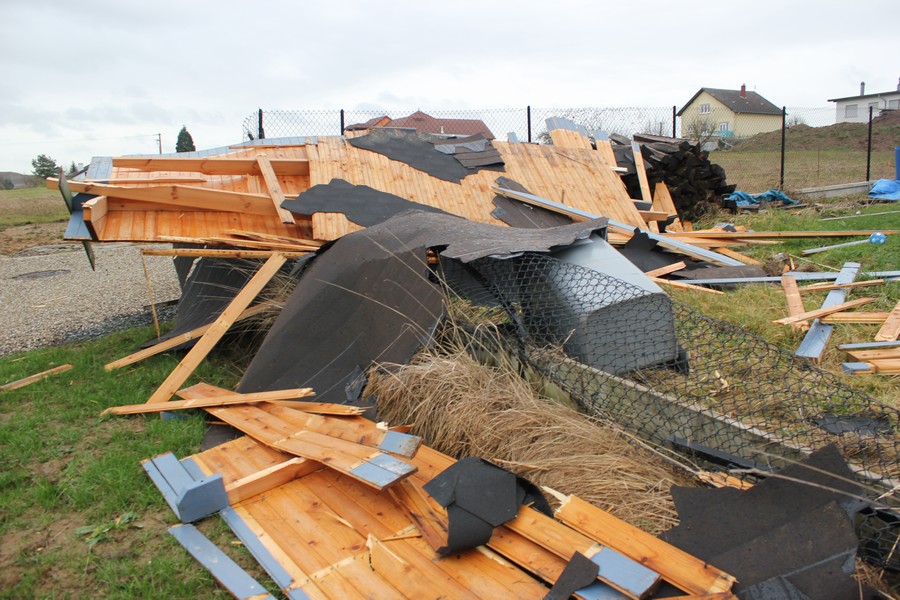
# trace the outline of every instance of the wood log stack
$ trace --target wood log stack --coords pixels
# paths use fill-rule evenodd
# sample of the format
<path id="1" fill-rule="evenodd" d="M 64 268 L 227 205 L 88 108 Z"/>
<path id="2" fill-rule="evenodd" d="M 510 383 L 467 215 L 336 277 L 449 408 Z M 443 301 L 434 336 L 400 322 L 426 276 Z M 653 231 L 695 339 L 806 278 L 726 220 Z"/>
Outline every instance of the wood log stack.
<path id="1" fill-rule="evenodd" d="M 708 151 L 703 150 L 701 145 L 685 139 L 636 134 L 633 139 L 640 144 L 651 188 L 658 182 L 665 182 L 669 189 L 680 218 L 682 222 L 695 220 L 707 212 L 713 203 L 718 204 L 723 196 L 733 192 L 737 186 L 727 184 L 725 169 L 710 161 Z M 623 178 L 632 197 L 639 197 L 639 182 L 634 170 L 634 160 L 631 148 L 631 141 L 621 136 L 611 135 L 610 139 L 613 143 L 619 165 L 630 170 Z"/>

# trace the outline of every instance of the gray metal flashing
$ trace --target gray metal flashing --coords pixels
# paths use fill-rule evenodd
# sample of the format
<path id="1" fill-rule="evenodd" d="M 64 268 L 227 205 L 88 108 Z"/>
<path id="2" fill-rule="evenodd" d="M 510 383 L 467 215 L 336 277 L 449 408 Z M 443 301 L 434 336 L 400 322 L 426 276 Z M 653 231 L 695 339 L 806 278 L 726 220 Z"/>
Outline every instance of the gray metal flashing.
<path id="1" fill-rule="evenodd" d="M 833 330 L 833 325 L 824 323 L 819 319 L 814 319 L 809 329 L 795 352 L 795 356 L 816 360 L 820 357 L 825 348 Z M 862 264 L 853 262 L 846 262 L 835 279 L 835 284 L 847 284 L 853 282 L 860 270 Z M 845 301 L 847 289 L 836 289 L 829 292 L 822 304 L 822 308 L 832 307 Z"/>
<path id="2" fill-rule="evenodd" d="M 849 374 L 853 374 L 857 372 L 863 372 L 872 370 L 872 366 L 870 364 L 863 362 L 846 362 L 842 364 L 842 368 L 843 372 Z"/>
<path id="3" fill-rule="evenodd" d="M 387 431 L 379 447 L 380 450 L 397 454 L 408 458 L 413 457 L 423 441 L 421 437 L 394 431 Z"/>
<path id="4" fill-rule="evenodd" d="M 169 528 L 168 532 L 202 565 L 211 573 L 218 582 L 236 598 L 240 599 L 267 600 L 274 598 L 263 586 L 247 573 L 202 533 L 192 525 L 183 524 Z"/>
<path id="5" fill-rule="evenodd" d="M 620 222 L 608 219 L 609 226 L 632 231 L 638 231 L 645 234 L 659 244 L 682 250 L 709 260 L 729 266 L 745 266 L 742 262 L 712 251 L 655 234 L 651 232 Z M 497 187 L 491 188 L 502 195 L 512 199 L 518 199 L 525 198 L 536 204 L 577 215 L 587 219 L 596 219 L 600 217 L 591 213 L 523 192 Z"/>
<path id="6" fill-rule="evenodd" d="M 638 597 L 642 597 L 658 584 L 660 580 L 660 574 L 608 547 L 605 547 L 591 557 L 591 561 L 599 566 L 598 577 L 623 590 Z"/>
<path id="7" fill-rule="evenodd" d="M 868 342 L 844 344 L 839 345 L 838 348 L 842 350 L 859 350 L 872 349 L 887 348 L 900 347 L 900 341 L 878 341 L 876 342 Z"/>
<path id="8" fill-rule="evenodd" d="M 295 583 L 292 577 L 287 571 L 276 559 L 233 508 L 229 507 L 220 512 L 221 517 L 256 560 L 290 600 L 309 600 L 308 596 L 300 589 L 294 587 Z"/>

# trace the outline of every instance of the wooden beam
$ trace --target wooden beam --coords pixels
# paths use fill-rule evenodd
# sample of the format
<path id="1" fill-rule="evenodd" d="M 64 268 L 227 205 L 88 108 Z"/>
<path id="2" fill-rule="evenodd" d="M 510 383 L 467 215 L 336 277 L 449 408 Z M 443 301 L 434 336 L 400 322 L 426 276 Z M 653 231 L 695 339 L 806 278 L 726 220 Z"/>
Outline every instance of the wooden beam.
<path id="1" fill-rule="evenodd" d="M 187 332 L 183 334 L 138 351 L 127 356 L 107 364 L 103 367 L 108 371 L 135 363 L 200 337 L 204 335 L 213 324 L 212 323 Z M 260 304 L 243 310 L 233 322 L 237 322 L 253 316 L 271 308 L 268 304 Z"/>
<path id="2" fill-rule="evenodd" d="M 284 202 L 285 197 L 280 185 L 278 178 L 268 157 L 265 153 L 259 153 L 256 158 L 259 168 L 277 213 L 283 223 L 290 224 L 295 224 L 293 214 L 289 211 L 280 206 Z"/>
<path id="3" fill-rule="evenodd" d="M 787 325 L 806 320 L 810 320 L 866 304 L 877 299 L 873 297 L 867 297 L 845 302 L 839 304 L 806 312 L 796 315 L 773 321 L 773 323 Z"/>
<path id="4" fill-rule="evenodd" d="M 109 209 L 109 204 L 107 196 L 97 196 L 87 201 L 82 204 L 83 215 L 83 219 L 90 233 L 92 238 L 100 240 L 103 229 L 103 221 L 106 216 Z"/>
<path id="5" fill-rule="evenodd" d="M 884 349 L 862 350 L 849 350 L 845 352 L 858 361 L 869 361 L 875 359 L 900 359 L 900 348 L 882 348 Z"/>
<path id="6" fill-rule="evenodd" d="M 821 291 L 827 291 L 841 289 L 847 289 L 877 285 L 885 283 L 886 280 L 882 279 L 871 280 L 858 282 L 852 282 L 839 284 L 833 283 L 822 283 L 809 285 L 799 288 L 799 292 L 803 293 Z"/>
<path id="7" fill-rule="evenodd" d="M 32 375 L 0 386 L 0 392 L 15 390 L 26 386 L 56 374 L 62 373 L 72 369 L 74 367 L 70 364 L 64 364 Z"/>
<path id="8" fill-rule="evenodd" d="M 806 310 L 803 304 L 795 276 L 785 275 L 781 277 L 781 283 L 785 294 L 789 316 L 795 316 L 803 314 Z M 802 322 L 792 324 L 795 329 L 804 331 L 808 329 L 809 324 Z"/>
<path id="9" fill-rule="evenodd" d="M 888 317 L 890 313 L 886 312 L 849 312 L 845 313 L 836 313 L 822 317 L 820 320 L 824 323 L 829 324 L 845 323 L 866 324 L 882 324 Z"/>
<path id="10" fill-rule="evenodd" d="M 219 317 L 209 328 L 163 383 L 148 400 L 148 403 L 167 402 L 184 383 L 190 375 L 258 294 L 286 262 L 286 257 L 279 252 L 270 257 L 237 295 Z"/>
<path id="11" fill-rule="evenodd" d="M 875 336 L 875 341 L 893 341 L 900 338 L 900 302 L 898 302 L 878 332 Z"/>
<path id="12" fill-rule="evenodd" d="M 725 295 L 725 293 L 719 290 L 703 287 L 699 285 L 687 283 L 682 281 L 669 280 L 656 277 L 650 277 L 655 283 L 667 285 L 678 289 L 717 295 Z"/>
<path id="13" fill-rule="evenodd" d="M 261 402 L 273 400 L 283 400 L 306 397 L 314 395 L 312 388 L 298 388 L 293 389 L 243 394 L 236 393 L 231 395 L 212 398 L 183 400 L 152 404 L 147 403 L 117 406 L 108 408 L 101 412 L 101 416 L 108 414 L 124 415 L 160 412 L 182 409 L 191 409 Z M 305 402 L 296 402 L 296 410 L 305 410 Z M 316 407 L 322 403 L 309 403 Z"/>
<path id="14" fill-rule="evenodd" d="M 744 254 L 727 247 L 721 246 L 713 246 L 712 248 L 714 251 L 739 261 L 748 265 L 762 265 L 762 262 Z"/>
<path id="15" fill-rule="evenodd" d="M 298 244 L 320 247 L 325 243 L 321 241 L 309 239 L 288 237 L 259 232 L 230 229 L 223 232 L 227 235 L 246 238 L 254 240 L 263 241 L 279 242 L 293 244 Z"/>
<path id="16" fill-rule="evenodd" d="M 127 168 L 151 172 L 158 171 L 196 172 L 208 175 L 260 175 L 259 165 L 256 159 L 250 158 L 176 158 L 170 157 L 150 158 L 139 158 L 117 157 L 113 159 L 113 167 Z M 274 173 L 287 176 L 302 175 L 309 175 L 309 159 L 271 159 L 271 163 Z"/>
<path id="17" fill-rule="evenodd" d="M 645 275 L 652 278 L 657 278 L 686 268 L 686 264 L 683 260 L 675 263 L 645 272 Z"/>
<path id="18" fill-rule="evenodd" d="M 176 248 L 168 249 L 142 248 L 141 253 L 146 256 L 197 257 L 208 257 L 242 259 L 264 259 L 269 258 L 274 252 L 279 252 L 288 258 L 297 258 L 309 254 L 312 250 L 289 252 L 274 250 L 256 250 L 222 249 Z"/>
<path id="19" fill-rule="evenodd" d="M 654 206 L 676 217 L 674 221 L 666 227 L 667 231 L 676 233 L 685 231 L 681 222 L 669 190 L 665 182 L 659 181 L 654 188 L 653 202 Z"/>
<path id="20" fill-rule="evenodd" d="M 574 496 L 569 496 L 556 512 L 556 517 L 571 527 L 599 543 L 607 546 L 657 572 L 666 580 L 683 590 L 692 594 L 709 594 L 729 591 L 735 582 L 735 578 L 697 558 L 601 510 Z"/>
<path id="21" fill-rule="evenodd" d="M 68 181 L 68 185 L 74 191 L 84 193 L 125 199 L 140 202 L 151 202 L 174 207 L 170 210 L 188 210 L 197 209 L 271 216 L 276 214 L 269 195 L 254 194 L 188 186 L 172 185 L 148 187 L 126 187 Z M 46 185 L 50 189 L 58 189 L 60 180 L 49 178 Z"/>
<path id="22" fill-rule="evenodd" d="M 641 147 L 639 142 L 632 142 L 632 146 L 634 161 L 643 201 L 648 202 L 653 202 L 653 197 L 650 188 L 646 172 L 646 168 L 641 151 Z"/>
<path id="23" fill-rule="evenodd" d="M 322 464 L 299 457 L 295 457 L 234 481 L 224 487 L 231 506 L 247 499 L 268 491 L 293 480 L 323 468 Z"/>

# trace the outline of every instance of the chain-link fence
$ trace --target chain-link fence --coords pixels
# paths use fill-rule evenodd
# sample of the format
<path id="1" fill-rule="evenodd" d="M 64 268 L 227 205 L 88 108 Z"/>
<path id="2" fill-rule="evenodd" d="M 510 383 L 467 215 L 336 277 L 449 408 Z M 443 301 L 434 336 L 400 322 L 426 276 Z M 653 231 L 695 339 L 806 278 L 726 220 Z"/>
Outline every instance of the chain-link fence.
<path id="1" fill-rule="evenodd" d="M 518 340 L 520 359 L 572 396 L 586 412 L 614 421 L 655 445 L 674 451 L 709 469 L 764 475 L 802 459 L 811 451 L 833 443 L 841 450 L 869 499 L 879 499 L 859 516 L 858 529 L 863 540 L 862 553 L 868 560 L 900 571 L 900 557 L 892 553 L 900 528 L 900 503 L 896 487 L 900 474 L 900 411 L 882 404 L 861 391 L 848 386 L 832 373 L 825 372 L 732 324 L 709 317 L 671 301 L 667 295 L 649 286 L 644 288 L 579 265 L 542 254 L 530 253 L 507 260 L 483 259 L 470 263 L 469 277 L 447 276 L 450 285 L 468 304 L 493 307 L 471 319 L 479 324 L 491 319 Z"/>
<path id="2" fill-rule="evenodd" d="M 900 145 L 900 110 L 873 111 L 871 117 L 843 123 L 835 108 L 787 108 L 767 114 L 739 114 L 707 104 L 699 104 L 677 111 L 676 107 L 552 108 L 528 107 L 513 109 L 428 110 L 424 117 L 437 128 L 426 133 L 468 135 L 472 130 L 464 126 L 455 132 L 453 122 L 481 122 L 496 140 L 550 143 L 546 122 L 549 117 L 565 117 L 591 132 L 599 130 L 629 138 L 637 133 L 686 138 L 703 146 L 712 162 L 725 168 L 729 183 L 737 185 L 738 189 L 755 193 L 769 189 L 782 189 L 789 192 L 801 189 L 895 177 L 896 171 L 894 146 Z M 423 112 L 414 110 L 260 110 L 245 119 L 243 125 L 244 138 L 341 135 L 346 132 L 371 126 L 416 126 L 413 117 Z"/>

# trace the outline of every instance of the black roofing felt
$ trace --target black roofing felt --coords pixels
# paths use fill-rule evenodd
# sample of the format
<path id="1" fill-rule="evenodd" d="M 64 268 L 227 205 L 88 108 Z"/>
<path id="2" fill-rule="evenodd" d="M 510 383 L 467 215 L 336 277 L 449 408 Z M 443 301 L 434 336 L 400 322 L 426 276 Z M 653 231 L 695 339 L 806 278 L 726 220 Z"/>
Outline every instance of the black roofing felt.
<path id="1" fill-rule="evenodd" d="M 347 142 L 355 147 L 376 152 L 396 161 L 402 162 L 416 169 L 443 180 L 458 183 L 466 176 L 496 163 L 492 155 L 484 155 L 488 165 L 480 165 L 471 152 L 467 152 L 465 157 L 470 167 L 466 166 L 452 154 L 446 153 L 435 148 L 436 144 L 447 146 L 449 140 L 417 133 L 411 130 L 386 128 L 372 130 L 368 135 L 347 139 Z M 495 152 L 492 146 L 485 146 Z"/>
<path id="2" fill-rule="evenodd" d="M 237 391 L 250 392 L 313 386 L 317 401 L 340 403 L 355 402 L 359 389 L 357 375 L 375 362 L 405 363 L 432 332 L 443 312 L 443 294 L 430 280 L 424 249 L 443 246 L 442 256 L 466 262 L 493 255 L 511 256 L 524 251 L 545 251 L 581 239 L 606 226 L 605 218 L 551 229 L 528 230 L 478 224 L 455 216 L 413 211 L 341 238 L 329 247 L 323 249 L 307 267 L 241 381 Z"/>
<path id="3" fill-rule="evenodd" d="M 417 203 L 392 194 L 386 193 L 364 185 L 354 185 L 342 179 L 334 178 L 327 184 L 316 185 L 301 193 L 296 199 L 283 201 L 281 207 L 296 214 L 311 215 L 319 212 L 342 213 L 353 223 L 367 227 L 377 224 L 405 211 L 414 210 L 444 214 L 448 214 L 439 208 Z"/>

